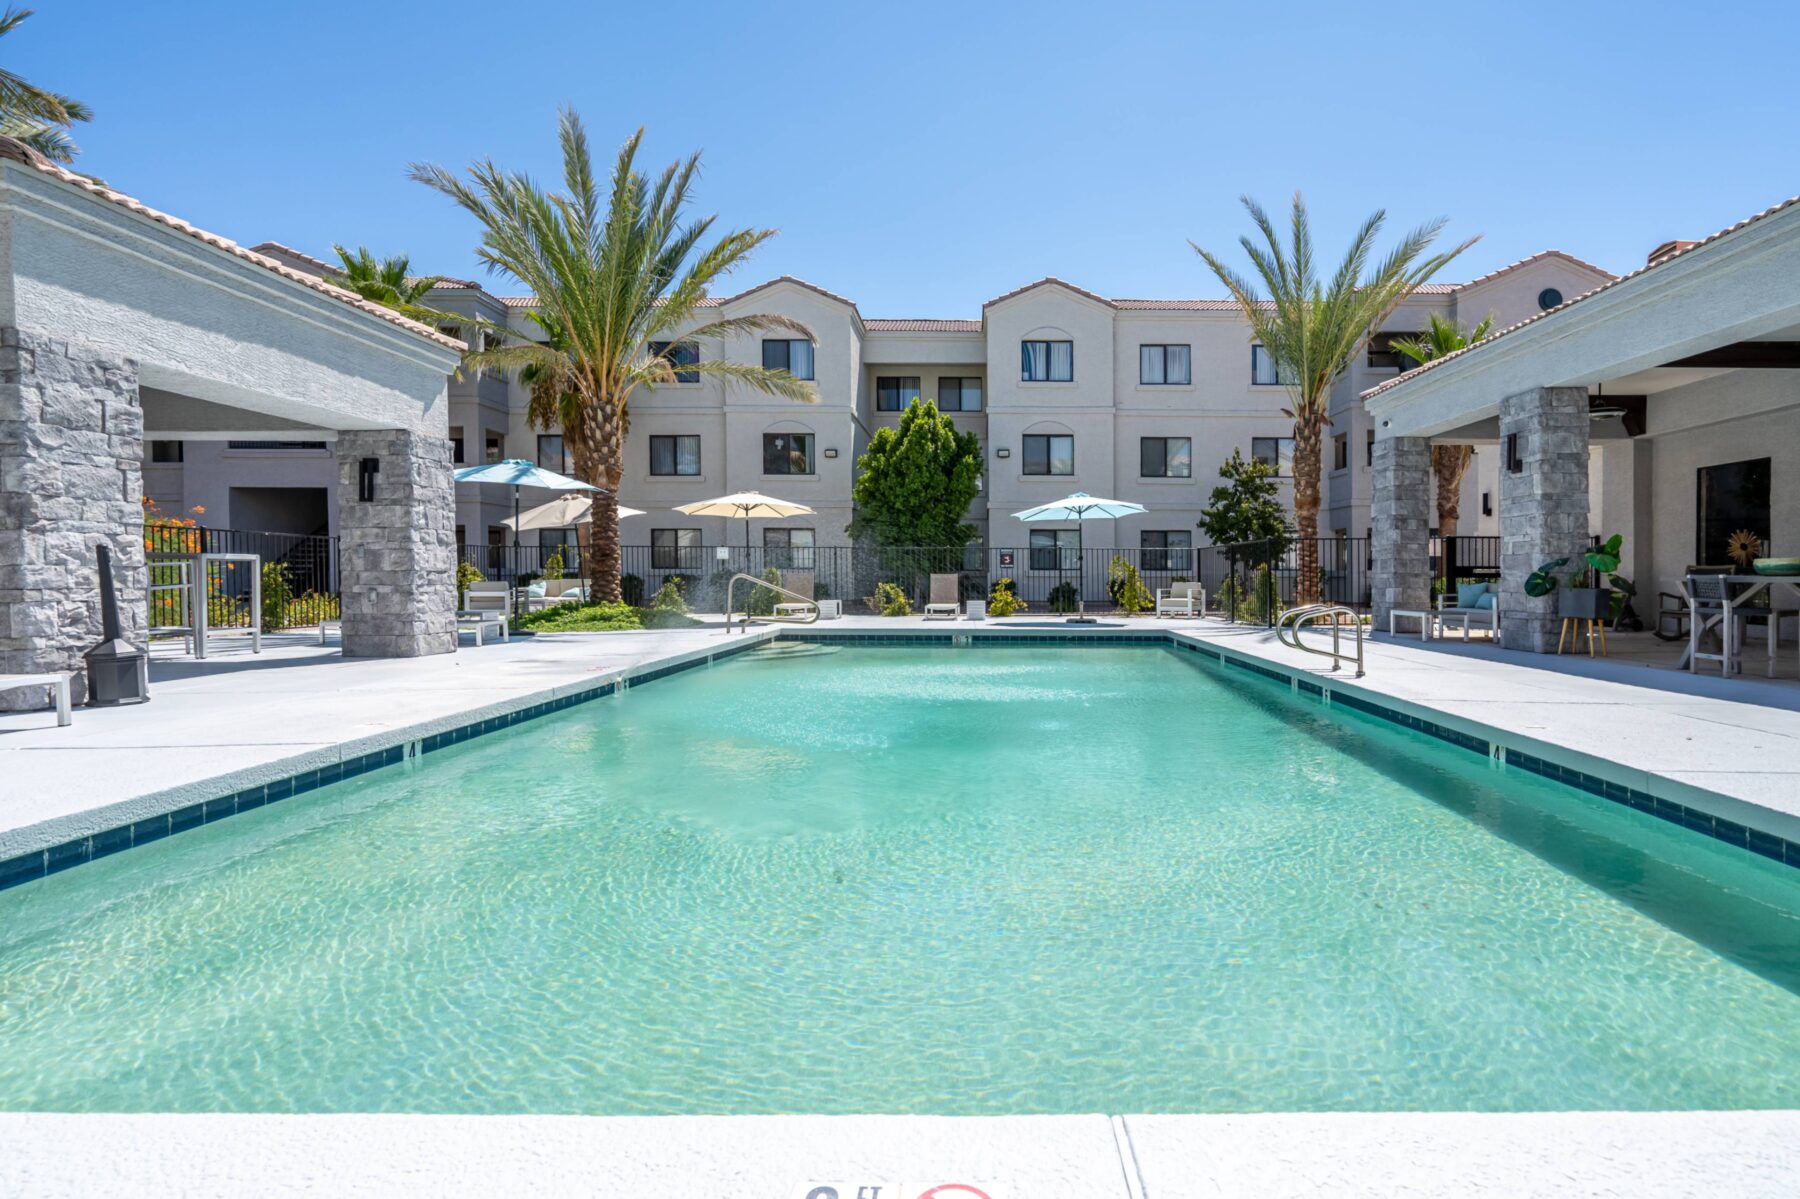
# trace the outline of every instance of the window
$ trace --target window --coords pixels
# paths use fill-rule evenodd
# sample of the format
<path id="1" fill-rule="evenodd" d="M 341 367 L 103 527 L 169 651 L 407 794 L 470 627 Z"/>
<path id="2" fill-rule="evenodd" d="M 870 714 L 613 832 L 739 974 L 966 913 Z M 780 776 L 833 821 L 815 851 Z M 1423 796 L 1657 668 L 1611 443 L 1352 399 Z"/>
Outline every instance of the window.
<path id="1" fill-rule="evenodd" d="M 885 412 L 897 412 L 905 410 L 911 402 L 921 397 L 920 377 L 878 377 L 876 386 L 877 410 Z"/>
<path id="2" fill-rule="evenodd" d="M 808 528 L 794 528 L 782 527 L 764 529 L 764 542 L 766 565 L 782 569 L 810 570 L 814 568 L 815 530 Z"/>
<path id="3" fill-rule="evenodd" d="M 1080 542 L 1078 530 L 1046 530 L 1032 529 L 1029 535 L 1029 569 L 1044 571 L 1074 570 L 1080 568 Z"/>
<path id="4" fill-rule="evenodd" d="M 1028 475 L 1073 475 L 1073 435 L 1026 434 L 1023 438 L 1023 474 Z"/>
<path id="5" fill-rule="evenodd" d="M 649 438 L 650 454 L 649 473 L 653 476 L 697 476 L 701 474 L 700 435 L 656 435 Z"/>
<path id="6" fill-rule="evenodd" d="M 786 369 L 797 379 L 810 380 L 814 379 L 814 347 L 812 342 L 800 339 L 764 339 L 763 344 L 763 366 L 767 369 Z"/>
<path id="7" fill-rule="evenodd" d="M 565 578 L 579 572 L 579 545 L 577 531 L 573 528 L 553 528 L 539 530 L 540 566 L 555 554 L 560 554 L 563 560 Z"/>
<path id="8" fill-rule="evenodd" d="M 938 408 L 944 412 L 975 412 L 981 410 L 983 401 L 983 385 L 980 377 L 939 377 L 938 382 Z"/>
<path id="9" fill-rule="evenodd" d="M 232 450 L 269 451 L 323 451 L 329 448 L 325 441 L 232 440 L 228 440 L 227 447 Z"/>
<path id="10" fill-rule="evenodd" d="M 665 358 L 673 366 L 678 367 L 700 362 L 699 348 L 696 343 L 686 342 L 671 343 L 665 341 L 657 342 L 653 341 L 649 345 L 650 356 Z M 697 383 L 700 379 L 700 373 L 696 371 L 684 371 L 677 369 L 675 373 L 676 383 Z"/>
<path id="11" fill-rule="evenodd" d="M 488 464 L 498 463 L 504 459 L 504 438 L 503 434 L 487 429 L 484 433 L 484 462 Z"/>
<path id="12" fill-rule="evenodd" d="M 1261 345 L 1253 345 L 1251 349 L 1252 355 L 1252 384 L 1257 385 L 1279 385 L 1282 381 L 1279 377 L 1277 365 L 1271 354 Z"/>
<path id="13" fill-rule="evenodd" d="M 1191 350 L 1189 345 L 1140 345 L 1140 385 L 1185 385 L 1191 383 Z"/>
<path id="14" fill-rule="evenodd" d="M 1366 459 L 1366 465 L 1372 468 L 1375 449 L 1375 433 L 1372 428 L 1367 434 Z"/>
<path id="15" fill-rule="evenodd" d="M 1022 381 L 1072 382 L 1072 341 L 1027 340 L 1021 342 L 1022 352 Z"/>
<path id="16" fill-rule="evenodd" d="M 1147 478 L 1191 478 L 1191 439 L 1186 437 L 1146 437 L 1140 439 L 1140 476 Z"/>
<path id="17" fill-rule="evenodd" d="M 150 445 L 150 462 L 156 464 L 175 464 L 184 462 L 183 444 L 182 440 L 151 440 Z"/>
<path id="18" fill-rule="evenodd" d="M 1252 458 L 1274 469 L 1276 476 L 1291 476 L 1294 442 L 1291 437 L 1252 438 Z"/>
<path id="19" fill-rule="evenodd" d="M 459 524 L 455 526 L 455 539 L 456 543 L 459 547 L 466 544 L 466 526 Z"/>
<path id="20" fill-rule="evenodd" d="M 810 433 L 771 433 L 763 435 L 763 474 L 768 475 L 810 475 L 814 473 L 813 462 L 814 435 Z"/>
<path id="21" fill-rule="evenodd" d="M 464 436 L 462 426 L 452 426 L 449 430 L 449 435 L 452 447 L 452 460 L 454 464 L 463 464 L 465 460 L 464 453 Z"/>
<path id="22" fill-rule="evenodd" d="M 1391 347 L 1396 339 L 1410 339 L 1417 335 L 1406 333 L 1379 333 L 1372 336 L 1368 344 L 1366 361 L 1369 368 L 1406 370 L 1418 364 L 1410 357 Z"/>
<path id="23" fill-rule="evenodd" d="M 537 436 L 537 465 L 543 469 L 571 476 L 573 472 L 572 457 L 565 445 L 562 435 L 541 435 Z"/>
<path id="24" fill-rule="evenodd" d="M 1171 530 L 1167 531 L 1147 530 L 1140 533 L 1141 560 L 1140 569 L 1147 571 L 1185 571 L 1191 567 L 1192 536 L 1189 530 Z"/>
<path id="25" fill-rule="evenodd" d="M 1347 470 L 1349 460 L 1348 451 L 1348 434 L 1339 434 L 1334 437 L 1334 448 L 1333 470 Z"/>
<path id="26" fill-rule="evenodd" d="M 1739 530 L 1748 530 L 1766 543 L 1772 539 L 1771 500 L 1771 458 L 1761 458 L 1699 468 L 1696 472 L 1697 496 L 1697 563 L 1709 565 L 1729 565 L 1733 561 L 1728 552 L 1729 539 Z"/>
<path id="27" fill-rule="evenodd" d="M 651 569 L 688 571 L 701 569 L 703 565 L 701 558 L 702 549 L 701 530 L 686 528 L 651 529 Z"/>
<path id="28" fill-rule="evenodd" d="M 1546 311 L 1559 306 L 1564 302 L 1564 297 L 1558 289 L 1552 288 L 1545 288 L 1539 294 L 1537 299 L 1540 309 Z"/>

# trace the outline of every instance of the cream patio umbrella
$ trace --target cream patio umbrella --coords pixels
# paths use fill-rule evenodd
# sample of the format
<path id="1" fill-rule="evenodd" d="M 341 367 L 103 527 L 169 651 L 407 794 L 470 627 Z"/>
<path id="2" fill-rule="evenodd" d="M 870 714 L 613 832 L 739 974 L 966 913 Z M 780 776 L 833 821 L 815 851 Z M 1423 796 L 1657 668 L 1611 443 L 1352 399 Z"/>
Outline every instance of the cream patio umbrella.
<path id="1" fill-rule="evenodd" d="M 566 528 L 591 522 L 592 500 L 590 496 L 570 494 L 561 496 L 551 501 L 524 511 L 500 523 L 516 531 L 552 528 Z M 616 512 L 619 518 L 642 515 L 645 511 L 619 505 Z"/>
<path id="2" fill-rule="evenodd" d="M 748 521 L 755 518 L 778 519 L 799 515 L 813 514 L 814 510 L 804 505 L 766 496 L 756 492 L 742 492 L 685 505 L 676 506 L 674 510 L 688 515 L 703 516 L 715 516 L 746 520 L 746 550 L 750 550 L 750 533 Z"/>

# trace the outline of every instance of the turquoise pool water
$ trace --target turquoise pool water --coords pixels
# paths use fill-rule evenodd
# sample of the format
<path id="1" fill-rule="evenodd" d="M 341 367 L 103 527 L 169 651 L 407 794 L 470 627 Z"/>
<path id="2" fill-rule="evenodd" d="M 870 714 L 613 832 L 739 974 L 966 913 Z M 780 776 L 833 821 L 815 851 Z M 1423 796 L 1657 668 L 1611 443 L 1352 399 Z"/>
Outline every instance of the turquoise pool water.
<path id="1" fill-rule="evenodd" d="M 856 649 L 797 660 L 731 660 L 0 893 L 0 1109 L 115 1110 L 578 1112 L 1069 1112 L 1800 1107 L 1800 889 L 1794 871 L 1628 810 L 1307 699 L 1158 647 L 1112 649 Z"/>

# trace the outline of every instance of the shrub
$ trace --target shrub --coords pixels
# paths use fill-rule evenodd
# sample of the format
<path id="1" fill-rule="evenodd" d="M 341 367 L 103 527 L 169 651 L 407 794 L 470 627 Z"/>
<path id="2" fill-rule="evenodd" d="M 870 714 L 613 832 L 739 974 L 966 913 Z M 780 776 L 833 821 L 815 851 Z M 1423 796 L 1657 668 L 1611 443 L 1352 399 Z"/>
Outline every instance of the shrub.
<path id="1" fill-rule="evenodd" d="M 745 613 L 749 616 L 769 616 L 773 614 L 776 604 L 781 598 L 778 592 L 765 587 L 752 587 L 745 601 Z M 781 582 L 780 572 L 772 566 L 765 569 L 761 576 L 764 582 L 779 586 Z"/>
<path id="2" fill-rule="evenodd" d="M 621 596 L 624 602 L 634 607 L 642 606 L 644 595 L 644 579 L 636 574 L 625 574 L 621 576 Z"/>
<path id="3" fill-rule="evenodd" d="M 637 630 L 645 627 L 645 616 L 637 609 L 621 602 L 582 604 L 564 602 L 513 618 L 512 627 L 515 631 L 527 630 L 541 632 L 578 631 L 592 631 L 596 632 Z"/>
<path id="4" fill-rule="evenodd" d="M 294 598 L 288 567 L 285 562 L 269 561 L 262 564 L 261 573 L 261 626 L 264 633 L 285 627 L 288 611 Z"/>
<path id="5" fill-rule="evenodd" d="M 914 611 L 905 593 L 898 585 L 891 582 L 881 582 L 876 584 L 871 605 L 880 616 L 893 617 L 910 615 Z"/>
<path id="6" fill-rule="evenodd" d="M 1028 605 L 1016 595 L 1013 589 L 1013 581 L 1009 576 L 996 580 L 988 602 L 988 611 L 990 615 L 1002 617 L 1027 610 Z"/>
<path id="7" fill-rule="evenodd" d="M 1114 555 L 1109 566 L 1108 592 L 1114 606 L 1120 611 L 1128 615 L 1142 612 L 1154 607 L 1154 599 L 1144 583 L 1139 569 L 1122 555 Z"/>
<path id="8" fill-rule="evenodd" d="M 689 608 L 683 597 L 683 579 L 679 576 L 669 576 L 642 615 L 642 627 L 653 628 L 667 628 L 690 627 L 699 623 L 691 617 Z"/>
<path id="9" fill-rule="evenodd" d="M 548 557 L 543 564 L 542 577 L 548 580 L 561 580 L 564 576 L 565 566 L 563 556 L 559 550 Z"/>
<path id="10" fill-rule="evenodd" d="M 1252 579 L 1244 605 L 1247 619 L 1254 623 L 1265 623 L 1277 616 L 1284 610 L 1280 600 L 1278 586 L 1267 563 L 1258 566 Z"/>
<path id="11" fill-rule="evenodd" d="M 456 577 L 456 583 L 459 599 L 459 607 L 465 606 L 462 598 L 471 585 L 485 580 L 485 575 L 483 571 L 472 563 L 465 560 L 458 563 Z"/>
<path id="12" fill-rule="evenodd" d="M 1057 584 L 1050 592 L 1047 598 L 1048 607 L 1052 612 L 1065 614 L 1076 611 L 1079 603 L 1079 595 L 1073 582 L 1065 580 Z"/>

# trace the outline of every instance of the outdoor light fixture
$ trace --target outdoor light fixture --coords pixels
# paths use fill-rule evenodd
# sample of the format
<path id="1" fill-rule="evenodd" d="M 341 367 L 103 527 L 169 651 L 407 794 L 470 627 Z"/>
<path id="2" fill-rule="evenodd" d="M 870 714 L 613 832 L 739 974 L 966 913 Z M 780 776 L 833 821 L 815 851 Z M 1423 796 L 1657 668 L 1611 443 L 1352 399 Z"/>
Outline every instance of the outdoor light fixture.
<path id="1" fill-rule="evenodd" d="M 838 456 L 838 452 L 836 448 L 826 448 L 823 452 L 823 457 L 827 459 L 834 459 Z"/>
<path id="2" fill-rule="evenodd" d="M 1482 494 L 1482 515 L 1487 516 L 1491 516 L 1493 512 L 1491 501 L 1491 493 L 1484 491 Z"/>
<path id="3" fill-rule="evenodd" d="M 996 450 L 996 458 L 1005 459 L 1010 457 L 1010 450 L 1007 448 L 1000 448 Z"/>
<path id="4" fill-rule="evenodd" d="M 359 469 L 358 498 L 360 502 L 372 502 L 375 498 L 375 478 L 379 471 L 379 458 L 365 457 L 360 460 Z"/>
<path id="5" fill-rule="evenodd" d="M 1520 435 L 1515 433 L 1506 435 L 1505 446 L 1506 466 L 1508 473 L 1522 473 L 1523 463 L 1521 454 Z"/>

